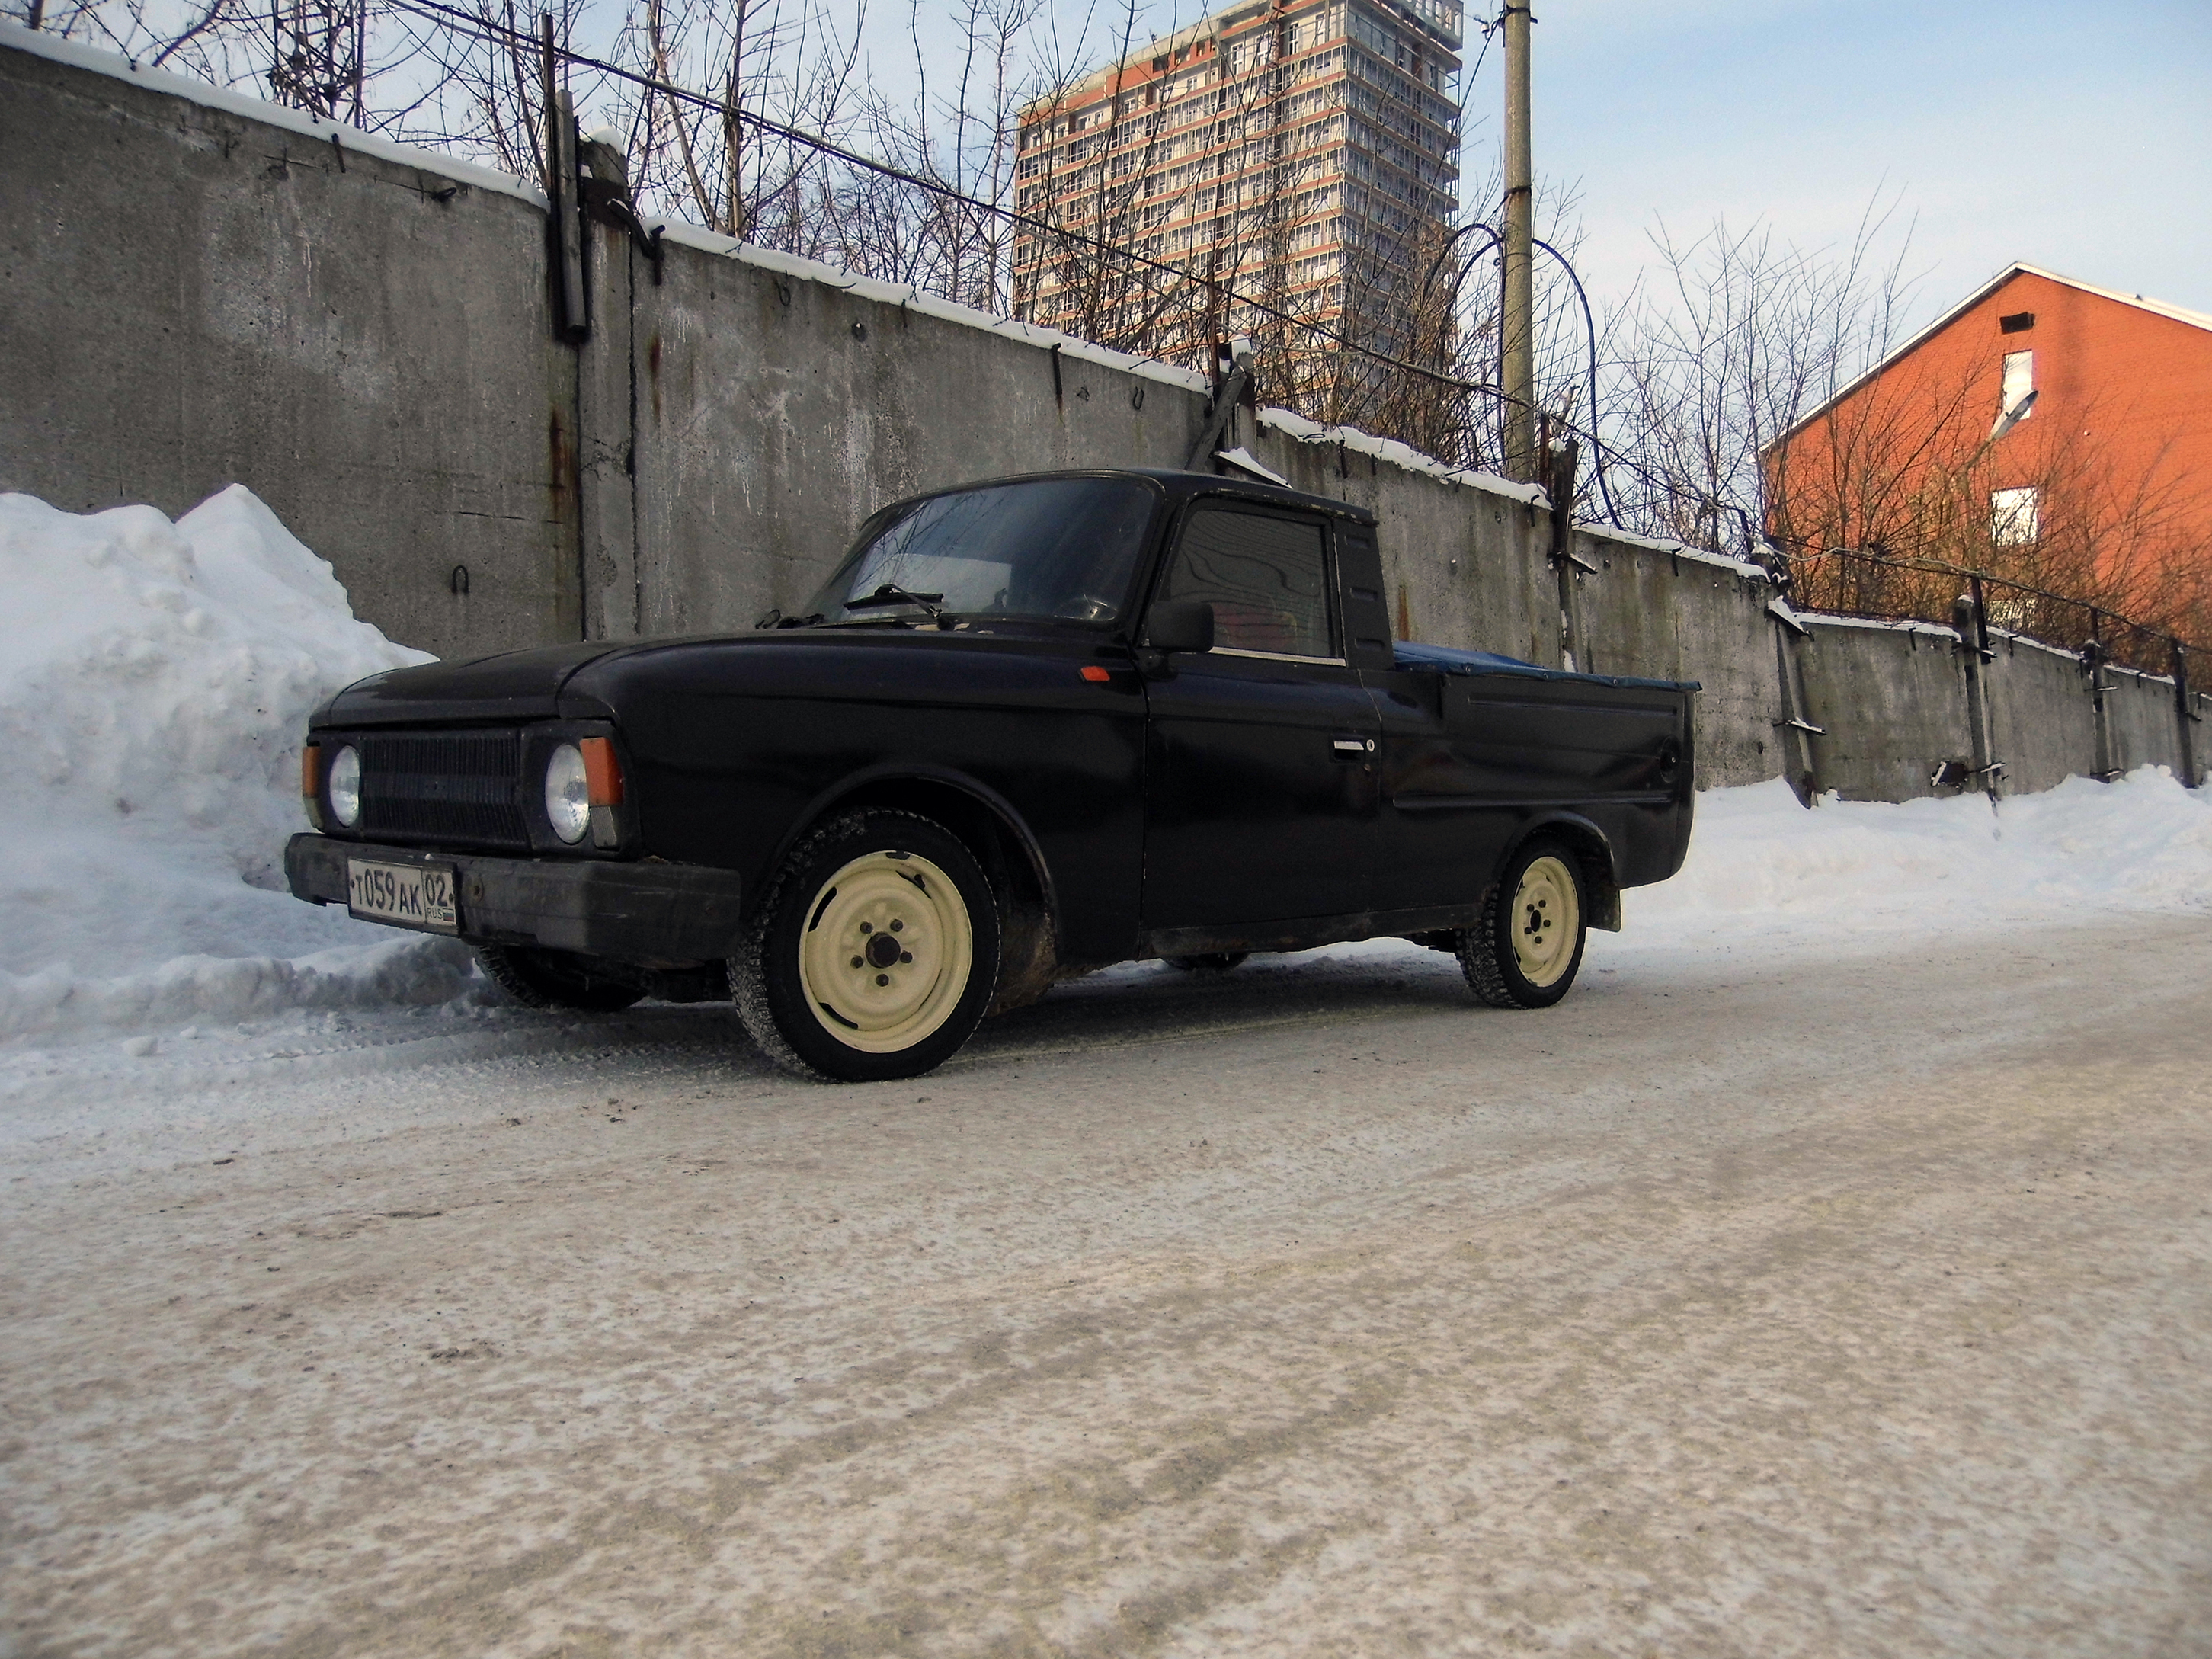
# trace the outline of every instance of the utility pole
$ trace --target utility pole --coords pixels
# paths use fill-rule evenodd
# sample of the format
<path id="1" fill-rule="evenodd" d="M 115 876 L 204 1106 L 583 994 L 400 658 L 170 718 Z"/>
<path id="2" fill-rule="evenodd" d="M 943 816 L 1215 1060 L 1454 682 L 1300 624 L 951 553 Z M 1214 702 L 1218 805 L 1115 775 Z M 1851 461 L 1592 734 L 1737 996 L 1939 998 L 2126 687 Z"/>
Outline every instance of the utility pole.
<path id="1" fill-rule="evenodd" d="M 1504 244 L 1502 340 L 1502 379 L 1507 405 L 1504 414 L 1504 471 L 1517 482 L 1540 482 L 1536 453 L 1533 326 L 1533 196 L 1530 152 L 1530 12 L 1528 4 L 1508 3 L 1503 17 L 1505 52 L 1505 231 Z"/>

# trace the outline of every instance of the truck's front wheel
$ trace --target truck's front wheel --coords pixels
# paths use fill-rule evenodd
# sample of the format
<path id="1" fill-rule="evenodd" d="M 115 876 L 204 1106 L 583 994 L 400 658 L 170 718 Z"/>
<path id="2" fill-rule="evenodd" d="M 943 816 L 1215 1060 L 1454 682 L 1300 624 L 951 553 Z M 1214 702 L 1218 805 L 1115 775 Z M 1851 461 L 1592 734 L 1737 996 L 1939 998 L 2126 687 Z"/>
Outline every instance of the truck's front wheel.
<path id="1" fill-rule="evenodd" d="M 930 820 L 898 811 L 869 810 L 841 816 L 812 832 L 794 849 L 764 896 L 730 969 L 736 1008 L 749 1032 L 773 1060 L 797 1075 L 852 1081 L 889 1080 L 926 1073 L 957 1051 L 971 1035 L 990 1000 L 1000 969 L 1000 933 L 995 898 L 981 866 L 957 837 Z"/>

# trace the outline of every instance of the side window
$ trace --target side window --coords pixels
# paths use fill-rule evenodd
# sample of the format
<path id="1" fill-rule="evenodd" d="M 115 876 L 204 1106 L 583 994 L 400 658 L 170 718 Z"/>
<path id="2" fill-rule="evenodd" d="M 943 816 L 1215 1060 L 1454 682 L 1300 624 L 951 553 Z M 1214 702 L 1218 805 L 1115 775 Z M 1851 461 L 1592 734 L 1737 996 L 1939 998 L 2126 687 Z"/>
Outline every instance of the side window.
<path id="1" fill-rule="evenodd" d="M 1315 658 L 1334 658 L 1334 648 L 1322 527 L 1319 524 L 1228 508 L 1202 507 L 1190 514 L 1160 587 L 1160 599 L 1210 601 L 1214 610 L 1216 647 Z"/>

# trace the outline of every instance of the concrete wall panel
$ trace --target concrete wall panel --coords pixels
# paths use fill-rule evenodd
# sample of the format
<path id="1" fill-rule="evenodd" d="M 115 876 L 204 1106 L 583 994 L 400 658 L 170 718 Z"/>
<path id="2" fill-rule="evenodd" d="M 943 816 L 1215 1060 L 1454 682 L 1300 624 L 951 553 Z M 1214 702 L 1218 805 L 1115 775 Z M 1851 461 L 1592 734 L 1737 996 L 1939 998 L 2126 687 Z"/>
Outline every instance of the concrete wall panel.
<path id="1" fill-rule="evenodd" d="M 1782 712 L 1766 581 L 1738 566 L 1583 533 L 1577 538 L 1581 551 L 1599 570 L 1577 574 L 1577 606 L 1585 640 L 1585 665 L 1595 672 L 1699 681 L 1698 774 L 1700 787 L 1746 783 L 1776 776 L 1783 771 L 1783 755 L 1773 729 Z"/>
<path id="2" fill-rule="evenodd" d="M 2163 766 L 2179 774 L 2180 759 L 2173 688 L 2171 679 L 2117 671 L 2107 673 L 2113 684 L 2106 697 L 2112 766 L 2123 774 L 2142 766 Z"/>
<path id="3" fill-rule="evenodd" d="M 10 289 L 0 327 L 9 394 L 0 399 L 0 484 L 77 511 L 145 501 L 175 516 L 231 482 L 246 483 L 334 566 L 362 613 L 404 641 L 446 654 L 575 635 L 579 621 L 572 497 L 565 471 L 574 359 L 551 345 L 546 316 L 543 215 L 527 201 L 281 127 L 13 49 L 0 55 L 0 253 Z M 469 594 L 453 592 L 454 567 L 465 564 Z"/>
<path id="4" fill-rule="evenodd" d="M 1948 793 L 1931 782 L 1939 765 L 1970 757 L 1970 739 L 1965 681 L 1954 637 L 1948 629 L 1850 623 L 1835 618 L 1807 617 L 1813 635 L 1800 654 L 1811 720 L 1828 734 L 1813 740 L 1817 786 L 1850 799 L 1901 800 Z"/>
<path id="5" fill-rule="evenodd" d="M 1991 695 L 1992 756 L 2004 765 L 2003 786 L 2007 793 L 2036 792 L 2052 787 L 2069 775 L 2087 774 L 2094 769 L 2095 752 L 2094 710 L 2079 663 L 2072 656 L 2027 641 L 2000 638 L 1995 644 L 1995 661 L 1988 667 Z"/>
<path id="6" fill-rule="evenodd" d="M 769 606 L 793 611 L 811 593 L 870 511 L 905 494 L 979 477 L 1088 465 L 1181 465 L 1203 401 L 1188 390 L 1062 353 L 1055 392 L 1054 354 L 1018 340 L 734 257 L 738 245 L 696 235 L 667 247 L 660 287 L 638 255 L 634 323 L 641 626 L 648 635 L 748 626 Z"/>

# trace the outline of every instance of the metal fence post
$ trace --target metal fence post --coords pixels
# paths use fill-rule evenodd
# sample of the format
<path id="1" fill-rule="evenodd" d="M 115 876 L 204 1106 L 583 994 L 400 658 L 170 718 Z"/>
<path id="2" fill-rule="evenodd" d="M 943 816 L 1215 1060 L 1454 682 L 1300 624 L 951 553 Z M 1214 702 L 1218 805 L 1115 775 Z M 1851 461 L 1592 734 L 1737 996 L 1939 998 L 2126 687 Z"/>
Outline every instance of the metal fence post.
<path id="1" fill-rule="evenodd" d="M 1812 636 L 1810 628 L 1790 608 L 1785 592 L 1771 599 L 1766 609 L 1772 622 L 1782 708 L 1780 718 L 1771 723 L 1782 737 L 1785 775 L 1801 804 L 1809 808 L 1816 804 L 1820 792 L 1817 757 L 1812 740 L 1827 733 L 1811 720 L 1803 681 L 1803 668 L 1797 653 Z"/>
<path id="2" fill-rule="evenodd" d="M 1991 758 L 1990 724 L 1985 671 L 1994 654 L 1988 650 L 1978 578 L 1973 578 L 1969 592 L 1960 594 L 1954 602 L 1953 621 L 1963 659 L 1967 704 L 1972 784 L 1994 800 L 1999 796 L 1997 779 L 2002 767 Z"/>
<path id="3" fill-rule="evenodd" d="M 2081 657 L 2089 680 L 2092 695 L 2094 738 L 2094 775 L 2100 781 L 2111 781 L 2114 775 L 2106 682 L 2103 670 L 2111 655 L 2101 638 L 2101 612 L 2093 606 L 2089 611 L 2090 638 L 2081 647 Z"/>
<path id="4" fill-rule="evenodd" d="M 588 306 L 584 274 L 584 253 L 579 202 L 578 135 L 569 94 L 559 85 L 553 19 L 549 12 L 541 15 L 541 60 L 544 109 L 550 238 L 554 262 L 555 331 L 557 338 L 568 344 L 580 343 L 588 333 Z"/>
<path id="5" fill-rule="evenodd" d="M 1547 455 L 1548 469 L 1544 481 L 1550 497 L 1550 561 L 1556 574 L 1560 618 L 1562 665 L 1571 672 L 1595 672 L 1583 626 L 1575 579 L 1577 568 L 1589 568 L 1574 553 L 1572 506 L 1580 447 L 1578 441 L 1570 438 L 1555 454 Z"/>
<path id="6" fill-rule="evenodd" d="M 2178 639 L 2172 641 L 2172 673 L 2175 687 L 2179 757 L 2183 787 L 2196 789 L 2201 781 L 2196 770 L 2194 727 L 2201 718 L 2194 712 L 2188 676 L 2186 647 Z"/>

